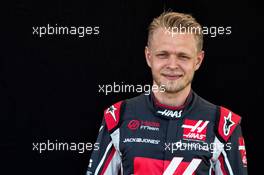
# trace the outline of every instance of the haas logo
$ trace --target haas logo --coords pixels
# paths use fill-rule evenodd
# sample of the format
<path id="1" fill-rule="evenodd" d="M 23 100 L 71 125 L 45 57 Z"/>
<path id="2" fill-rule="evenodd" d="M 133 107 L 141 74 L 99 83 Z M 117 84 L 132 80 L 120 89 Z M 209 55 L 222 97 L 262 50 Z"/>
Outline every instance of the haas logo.
<path id="1" fill-rule="evenodd" d="M 196 170 L 200 165 L 202 163 L 202 159 L 194 158 L 189 162 L 190 161 L 184 161 L 184 157 L 175 157 L 171 160 L 162 160 L 150 158 L 140 157 L 135 157 L 134 162 L 134 167 L 135 167 L 134 171 L 134 175 L 150 174 L 161 175 L 162 172 L 162 175 L 194 175 L 196 171 Z M 151 173 L 146 173 L 146 172 L 150 172 Z"/>
<path id="2" fill-rule="evenodd" d="M 183 138 L 185 139 L 194 140 L 198 140 L 205 141 L 206 139 L 206 134 L 207 126 L 209 122 L 210 121 L 206 121 L 198 120 L 200 121 L 186 119 L 184 122 L 184 125 L 183 123 L 182 128 L 184 128 L 183 133 Z"/>
<path id="3" fill-rule="evenodd" d="M 128 123 L 128 127 L 130 130 L 134 130 L 138 129 L 139 125 L 140 127 L 140 122 L 137 120 L 132 120 Z"/>
<path id="4" fill-rule="evenodd" d="M 182 113 L 182 110 L 178 111 L 169 110 L 165 109 L 164 111 L 158 111 L 156 112 L 164 116 L 175 118 L 180 118 Z"/>

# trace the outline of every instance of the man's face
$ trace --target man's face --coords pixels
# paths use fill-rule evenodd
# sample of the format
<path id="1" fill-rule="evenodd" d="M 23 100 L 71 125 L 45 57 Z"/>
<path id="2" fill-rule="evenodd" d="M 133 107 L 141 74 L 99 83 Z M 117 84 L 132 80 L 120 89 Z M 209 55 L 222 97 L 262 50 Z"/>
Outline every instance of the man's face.
<path id="1" fill-rule="evenodd" d="M 164 86 L 166 93 L 176 93 L 184 89 L 191 87 L 191 83 L 195 72 L 200 66 L 202 62 L 204 55 L 204 51 L 197 51 L 197 42 L 195 39 L 193 34 L 172 34 L 162 28 L 159 28 L 154 31 L 150 44 L 145 50 L 145 54 L 147 62 L 152 71 L 153 80 L 156 85 L 160 86 Z"/>

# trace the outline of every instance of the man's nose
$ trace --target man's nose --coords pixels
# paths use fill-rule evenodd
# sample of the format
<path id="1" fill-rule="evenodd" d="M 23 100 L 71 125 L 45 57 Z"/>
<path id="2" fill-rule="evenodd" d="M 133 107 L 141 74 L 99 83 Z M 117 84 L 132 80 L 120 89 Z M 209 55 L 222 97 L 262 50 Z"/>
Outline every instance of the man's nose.
<path id="1" fill-rule="evenodd" d="M 172 54 L 171 54 L 168 61 L 168 67 L 172 69 L 178 68 L 179 66 L 179 60 L 178 60 L 176 55 Z"/>

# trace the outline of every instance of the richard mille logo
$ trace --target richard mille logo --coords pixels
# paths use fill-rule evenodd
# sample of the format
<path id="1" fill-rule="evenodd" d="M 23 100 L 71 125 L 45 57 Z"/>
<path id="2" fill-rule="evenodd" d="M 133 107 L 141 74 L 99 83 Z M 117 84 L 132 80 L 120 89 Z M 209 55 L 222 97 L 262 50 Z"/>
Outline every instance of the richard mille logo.
<path id="1" fill-rule="evenodd" d="M 164 116 L 175 118 L 180 118 L 182 114 L 182 110 L 178 111 L 175 111 L 166 109 L 163 111 L 158 111 L 156 112 Z"/>

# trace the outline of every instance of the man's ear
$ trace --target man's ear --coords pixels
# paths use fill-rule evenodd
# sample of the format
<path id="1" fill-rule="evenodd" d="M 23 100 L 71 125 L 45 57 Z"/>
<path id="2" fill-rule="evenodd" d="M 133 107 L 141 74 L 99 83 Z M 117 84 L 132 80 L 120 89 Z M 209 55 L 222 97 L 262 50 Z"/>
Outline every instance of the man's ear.
<path id="1" fill-rule="evenodd" d="M 195 66 L 195 70 L 198 70 L 202 63 L 204 58 L 204 53 L 205 55 L 204 51 L 200 51 L 197 56 L 197 61 Z"/>
<path id="2" fill-rule="evenodd" d="M 149 67 L 151 68 L 151 60 L 150 51 L 147 45 L 145 48 L 145 55 L 146 61 Z"/>

